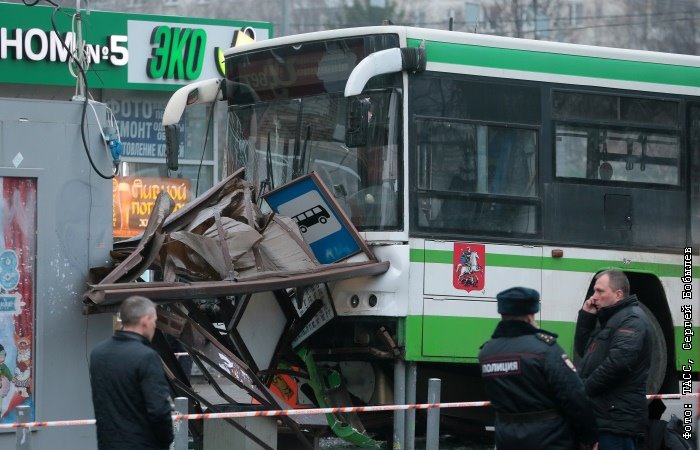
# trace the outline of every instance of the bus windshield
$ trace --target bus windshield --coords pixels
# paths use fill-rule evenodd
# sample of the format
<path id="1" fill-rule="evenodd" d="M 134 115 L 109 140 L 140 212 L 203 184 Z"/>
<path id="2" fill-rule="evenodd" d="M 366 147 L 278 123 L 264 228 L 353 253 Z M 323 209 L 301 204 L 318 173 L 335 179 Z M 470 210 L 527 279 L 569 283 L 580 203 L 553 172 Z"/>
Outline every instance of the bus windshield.
<path id="1" fill-rule="evenodd" d="M 269 191 L 311 171 L 318 174 L 356 227 L 364 231 L 397 230 L 401 223 L 400 217 L 399 134 L 400 103 L 398 91 L 392 89 L 365 93 L 359 97 L 369 103 L 367 144 L 359 147 L 347 147 L 345 141 L 347 100 L 339 93 L 268 101 L 239 106 L 229 106 L 229 145 L 228 154 L 234 167 L 246 166 L 246 177 L 261 192 Z"/>
<path id="2" fill-rule="evenodd" d="M 262 194 L 312 171 L 318 174 L 357 228 L 364 231 L 395 230 L 400 228 L 400 140 L 401 76 L 393 74 L 374 77 L 359 98 L 347 99 L 342 94 L 349 75 L 362 59 L 374 52 L 399 46 L 398 36 L 394 34 L 378 34 L 306 42 L 260 49 L 228 56 L 226 60 L 226 77 L 237 87 L 237 92 L 229 98 L 228 149 L 229 162 L 236 167 L 246 166 L 246 176 Z M 345 136 L 348 101 L 364 101 L 368 107 L 366 144 L 358 147 L 347 146 Z"/>

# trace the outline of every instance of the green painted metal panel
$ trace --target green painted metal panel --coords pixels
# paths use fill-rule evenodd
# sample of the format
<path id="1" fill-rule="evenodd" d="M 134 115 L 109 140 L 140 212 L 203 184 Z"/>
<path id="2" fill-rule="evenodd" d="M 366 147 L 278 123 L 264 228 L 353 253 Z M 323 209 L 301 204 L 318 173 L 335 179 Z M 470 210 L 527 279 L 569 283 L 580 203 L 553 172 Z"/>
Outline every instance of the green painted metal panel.
<path id="1" fill-rule="evenodd" d="M 436 357 L 445 356 L 477 359 L 480 346 L 490 338 L 499 320 L 494 318 L 453 317 L 431 316 L 426 316 L 423 321 L 423 330 L 422 355 Z M 573 336 L 576 324 L 568 322 L 545 321 L 540 324 L 541 328 L 559 335 L 557 342 L 570 354 L 573 350 Z"/>
<path id="2" fill-rule="evenodd" d="M 477 358 L 480 346 L 489 339 L 497 323 L 498 319 L 433 316 L 424 316 L 423 321 L 423 333 L 422 354 L 426 356 L 433 356 L 437 357 L 444 356 Z"/>
<path id="3" fill-rule="evenodd" d="M 422 354 L 422 342 L 423 316 L 412 315 L 405 318 L 405 359 L 409 361 L 416 361 L 421 360 Z"/>
<path id="4" fill-rule="evenodd" d="M 406 321 L 406 360 L 415 361 L 436 361 L 469 363 L 476 362 L 480 346 L 489 339 L 499 320 L 494 318 L 456 317 L 434 316 L 407 316 Z M 681 327 L 675 327 L 676 366 L 679 371 L 683 365 L 691 365 L 694 372 L 699 370 L 697 351 L 700 346 L 700 331 L 699 327 L 694 327 L 692 335 Z M 575 329 L 575 322 L 551 321 L 541 321 L 540 325 L 542 329 L 558 334 L 557 343 L 573 358 L 573 340 Z M 683 351 L 684 333 L 690 335 L 691 348 Z"/>
<path id="5" fill-rule="evenodd" d="M 575 323 L 571 322 L 555 321 L 541 321 L 539 326 L 543 329 L 558 335 L 557 342 L 572 359 L 574 354 L 573 347 L 573 340 L 575 329 Z"/>
<path id="6" fill-rule="evenodd" d="M 700 87 L 700 68 L 696 67 L 637 61 L 629 61 L 600 57 L 573 55 L 526 50 L 512 49 L 432 41 L 426 41 L 426 53 L 429 62 L 477 66 L 498 69 L 516 70 L 561 75 L 640 82 L 696 87 Z M 408 46 L 417 47 L 424 41 L 416 39 L 408 39 Z"/>

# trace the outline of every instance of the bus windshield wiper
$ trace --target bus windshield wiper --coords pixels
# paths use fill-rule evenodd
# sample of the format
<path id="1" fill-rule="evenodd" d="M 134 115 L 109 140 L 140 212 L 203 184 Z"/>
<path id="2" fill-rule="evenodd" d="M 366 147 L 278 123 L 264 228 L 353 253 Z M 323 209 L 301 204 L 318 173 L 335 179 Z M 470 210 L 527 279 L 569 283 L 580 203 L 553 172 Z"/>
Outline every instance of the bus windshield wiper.
<path id="1" fill-rule="evenodd" d="M 267 134 L 266 159 L 266 179 L 261 182 L 260 195 L 262 195 L 267 189 L 272 190 L 274 189 L 274 176 L 272 164 L 271 143 L 271 134 L 269 130 Z"/>
<path id="2" fill-rule="evenodd" d="M 305 170 L 305 165 L 307 150 L 308 141 L 310 140 L 312 128 L 311 124 L 308 124 L 306 128 L 306 133 L 302 147 L 301 153 L 297 166 L 297 162 L 295 158 L 295 163 L 296 167 L 293 173 L 293 179 L 303 175 Z"/>

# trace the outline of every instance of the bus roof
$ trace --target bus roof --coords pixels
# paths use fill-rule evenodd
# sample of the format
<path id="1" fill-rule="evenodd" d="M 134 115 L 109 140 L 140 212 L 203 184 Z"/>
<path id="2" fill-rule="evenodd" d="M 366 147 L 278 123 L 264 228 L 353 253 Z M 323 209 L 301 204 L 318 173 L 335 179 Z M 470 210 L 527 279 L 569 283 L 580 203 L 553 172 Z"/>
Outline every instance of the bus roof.
<path id="1" fill-rule="evenodd" d="M 275 38 L 227 50 L 225 56 L 231 56 L 253 50 L 315 41 L 376 34 L 398 34 L 402 46 L 417 47 L 425 41 L 429 71 L 466 73 L 494 77 L 546 81 L 570 84 L 580 84 L 636 90 L 700 95 L 700 57 L 696 56 L 525 39 L 432 29 L 398 26 L 379 26 L 330 30 Z"/>

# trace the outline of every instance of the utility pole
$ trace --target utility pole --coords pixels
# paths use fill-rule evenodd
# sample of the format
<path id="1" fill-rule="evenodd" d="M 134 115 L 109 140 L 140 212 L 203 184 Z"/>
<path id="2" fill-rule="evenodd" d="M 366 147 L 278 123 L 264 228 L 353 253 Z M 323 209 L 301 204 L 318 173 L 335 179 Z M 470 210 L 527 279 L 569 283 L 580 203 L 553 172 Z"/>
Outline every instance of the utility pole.
<path id="1" fill-rule="evenodd" d="M 644 49 L 649 50 L 650 48 L 650 35 L 652 28 L 651 22 L 652 8 L 652 4 L 651 0 L 646 0 L 645 10 L 646 14 L 646 19 L 644 23 L 644 34 L 643 39 L 644 45 Z"/>
<path id="2" fill-rule="evenodd" d="M 282 6 L 282 26 L 281 35 L 284 36 L 289 35 L 289 18 L 290 0 L 282 0 L 283 5 Z"/>
<path id="3" fill-rule="evenodd" d="M 532 0 L 533 10 L 534 29 L 533 32 L 534 39 L 537 40 L 538 38 L 538 21 L 539 23 L 538 14 L 538 0 Z"/>
<path id="4" fill-rule="evenodd" d="M 519 0 L 512 0 L 512 10 L 515 21 L 515 37 L 520 38 L 522 37 L 522 18 L 520 15 Z"/>
<path id="5" fill-rule="evenodd" d="M 76 26 L 77 30 L 76 47 L 76 56 L 78 68 L 77 80 L 78 84 L 78 94 L 82 99 L 86 98 L 86 93 L 85 84 L 83 78 L 83 70 L 85 70 L 85 61 L 83 48 L 82 29 L 81 4 L 81 0 L 76 0 Z"/>

